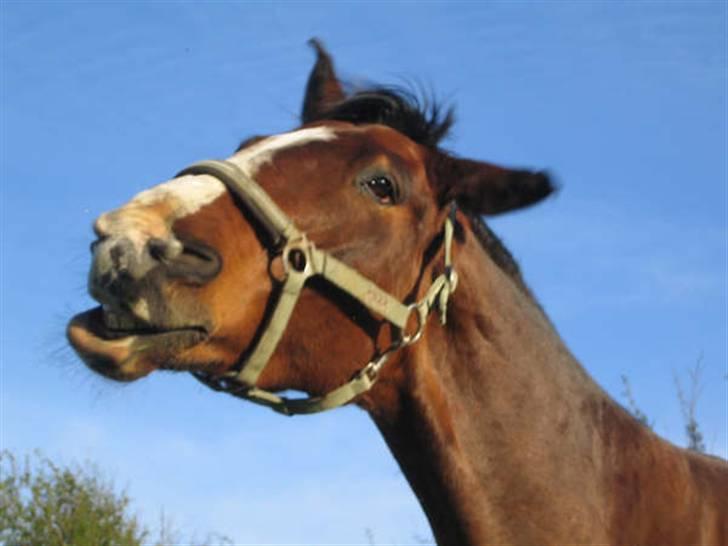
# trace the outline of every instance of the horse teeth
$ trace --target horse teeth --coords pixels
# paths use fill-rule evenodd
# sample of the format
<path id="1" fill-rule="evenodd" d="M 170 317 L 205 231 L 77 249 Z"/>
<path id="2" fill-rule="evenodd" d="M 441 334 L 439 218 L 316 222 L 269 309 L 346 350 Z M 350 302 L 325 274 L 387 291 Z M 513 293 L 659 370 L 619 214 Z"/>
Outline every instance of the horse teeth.
<path id="1" fill-rule="evenodd" d="M 139 327 L 140 325 L 139 321 L 127 313 L 122 312 L 105 305 L 103 308 L 103 320 L 106 327 L 113 330 L 131 330 Z"/>

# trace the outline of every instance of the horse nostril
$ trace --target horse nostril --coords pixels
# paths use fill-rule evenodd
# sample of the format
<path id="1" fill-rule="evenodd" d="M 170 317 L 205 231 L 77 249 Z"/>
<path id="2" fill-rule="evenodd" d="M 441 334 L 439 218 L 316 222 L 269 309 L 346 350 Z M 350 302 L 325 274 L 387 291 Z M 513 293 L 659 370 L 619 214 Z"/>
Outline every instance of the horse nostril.
<path id="1" fill-rule="evenodd" d="M 158 261 L 162 261 L 166 258 L 167 252 L 167 248 L 168 244 L 165 240 L 157 238 L 152 238 L 148 241 L 147 245 L 149 253 L 154 260 Z"/>
<path id="2" fill-rule="evenodd" d="M 147 243 L 147 248 L 150 255 L 155 261 L 165 262 L 174 259 L 183 251 L 183 245 L 177 239 L 172 239 L 150 238 Z"/>
<path id="3" fill-rule="evenodd" d="M 219 273 L 222 263 L 220 256 L 213 248 L 197 241 L 185 240 L 181 241 L 174 239 L 174 243 L 179 246 L 170 252 L 170 245 L 168 241 L 150 240 L 149 245 L 149 252 L 157 260 L 163 263 L 169 276 L 173 278 L 180 278 L 198 284 L 204 283 L 212 279 Z"/>
<path id="4" fill-rule="evenodd" d="M 184 245 L 182 254 L 188 259 L 211 263 L 217 261 L 217 254 L 210 248 L 197 243 L 195 244 L 188 244 Z"/>

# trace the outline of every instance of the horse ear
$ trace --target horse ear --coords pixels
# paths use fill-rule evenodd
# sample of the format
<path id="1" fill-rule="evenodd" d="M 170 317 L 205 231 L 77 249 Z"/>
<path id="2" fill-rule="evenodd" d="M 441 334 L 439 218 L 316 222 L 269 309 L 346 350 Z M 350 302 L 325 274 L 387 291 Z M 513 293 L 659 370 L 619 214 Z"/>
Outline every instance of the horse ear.
<path id="1" fill-rule="evenodd" d="M 301 114 L 301 119 L 304 124 L 318 119 L 320 115 L 336 103 L 344 99 L 345 95 L 335 73 L 332 59 L 319 40 L 314 38 L 309 40 L 309 44 L 315 49 L 317 56 L 316 62 L 309 76 Z"/>
<path id="2" fill-rule="evenodd" d="M 457 158 L 440 153 L 435 166 L 435 176 L 438 196 L 442 204 L 455 200 L 463 208 L 478 214 L 493 215 L 518 209 L 537 203 L 552 193 L 556 188 L 546 172 L 517 169 L 510 169 L 483 162 Z"/>

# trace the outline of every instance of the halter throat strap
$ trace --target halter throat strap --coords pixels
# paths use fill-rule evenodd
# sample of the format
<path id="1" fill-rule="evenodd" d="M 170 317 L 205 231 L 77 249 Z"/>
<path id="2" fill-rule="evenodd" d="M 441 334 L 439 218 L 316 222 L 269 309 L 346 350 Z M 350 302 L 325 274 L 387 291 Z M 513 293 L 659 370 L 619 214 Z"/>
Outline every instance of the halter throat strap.
<path id="1" fill-rule="evenodd" d="M 197 379 L 212 389 L 225 392 L 267 406 L 280 413 L 288 415 L 315 413 L 343 405 L 370 389 L 376 381 L 380 370 L 393 352 L 417 342 L 423 333 L 428 316 L 435 307 L 439 309 L 441 323 L 445 325 L 447 302 L 457 283 L 457 276 L 452 266 L 452 245 L 455 207 L 453 206 L 444 226 L 444 272 L 435 279 L 422 299 L 412 304 L 404 304 L 353 269 L 323 250 L 318 249 L 257 183 L 235 164 L 227 161 L 208 160 L 193 164 L 176 175 L 211 175 L 223 182 L 230 191 L 239 198 L 264 229 L 273 245 L 272 251 L 281 256 L 285 275 L 275 306 L 257 342 L 236 370 L 219 376 L 214 376 L 201 372 L 192 372 Z M 257 388 L 257 380 L 267 365 L 285 331 L 295 306 L 307 280 L 315 276 L 320 276 L 357 300 L 373 313 L 382 317 L 395 326 L 399 336 L 388 348 L 380 352 L 346 383 L 322 396 L 305 398 L 289 398 Z M 413 333 L 407 333 L 408 324 L 414 315 L 417 327 Z"/>

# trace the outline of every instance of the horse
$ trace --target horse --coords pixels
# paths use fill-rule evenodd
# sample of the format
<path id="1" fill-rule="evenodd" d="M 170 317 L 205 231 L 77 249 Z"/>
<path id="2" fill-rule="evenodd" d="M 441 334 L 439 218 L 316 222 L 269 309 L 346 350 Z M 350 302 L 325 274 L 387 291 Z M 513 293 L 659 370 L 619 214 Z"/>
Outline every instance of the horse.
<path id="1" fill-rule="evenodd" d="M 373 87 L 345 93 L 329 53 L 314 39 L 316 59 L 305 90 L 300 126 L 283 134 L 248 138 L 227 160 L 200 162 L 95 219 L 89 292 L 101 305 L 71 318 L 67 330 L 68 341 L 90 369 L 116 381 L 133 381 L 157 370 L 187 371 L 211 388 L 264 405 L 283 414 L 307 414 L 353 403 L 369 413 L 416 495 L 441 546 L 511 544 L 728 545 L 728 464 L 721 459 L 683 450 L 656 436 L 616 403 L 590 377 L 570 353 L 524 281 L 513 257 L 482 218 L 527 207 L 547 198 L 556 188 L 547 172 L 501 166 L 456 156 L 438 146 L 453 124 L 452 111 L 397 88 Z M 282 396 L 284 389 L 303 392 L 301 399 Z"/>

